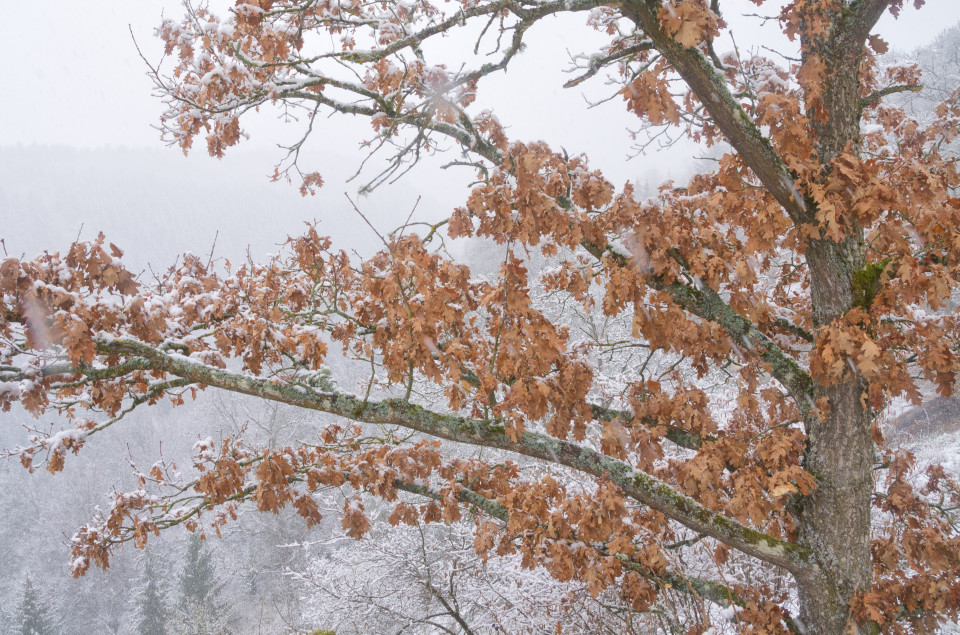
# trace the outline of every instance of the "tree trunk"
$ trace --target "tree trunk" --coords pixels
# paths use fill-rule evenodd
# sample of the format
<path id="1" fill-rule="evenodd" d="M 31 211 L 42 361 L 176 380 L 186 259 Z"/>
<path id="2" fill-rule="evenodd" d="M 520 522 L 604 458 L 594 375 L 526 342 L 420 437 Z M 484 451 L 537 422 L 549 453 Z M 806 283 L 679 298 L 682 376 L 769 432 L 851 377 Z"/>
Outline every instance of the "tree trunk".
<path id="1" fill-rule="evenodd" d="M 872 414 L 863 398 L 866 383 L 854 368 L 841 383 L 817 386 L 816 397 L 828 399 L 830 413 L 821 421 L 815 413 L 806 422 L 808 440 L 804 467 L 816 478 L 817 487 L 797 511 L 799 543 L 812 551 L 820 570 L 798 580 L 801 624 L 808 634 L 842 634 L 850 627 L 850 599 L 857 591 L 867 591 L 871 585 L 870 508 L 873 488 L 872 471 L 874 452 L 871 430 Z M 810 110 L 819 158 L 826 172 L 830 161 L 845 150 L 857 150 L 859 135 L 859 66 L 863 52 L 834 44 L 806 52 L 820 56 L 827 66 L 819 111 Z M 854 274 L 865 266 L 864 230 L 853 225 L 842 243 L 825 238 L 810 241 L 805 253 L 810 277 L 814 326 L 826 326 L 854 307 Z M 811 222 L 815 222 L 815 205 L 810 205 Z"/>
<path id="2" fill-rule="evenodd" d="M 800 620 L 809 634 L 839 634 L 844 632 L 849 618 L 849 600 L 855 592 L 868 590 L 871 579 L 870 527 L 873 450 L 870 427 L 871 415 L 861 399 L 865 383 L 858 379 L 819 389 L 819 394 L 829 399 L 830 411 L 824 422 L 815 418 L 807 423 L 808 439 L 804 466 L 816 479 L 817 485 L 812 495 L 805 499 L 797 514 L 799 543 L 813 552 L 819 570 L 809 576 L 798 579 L 801 608 Z"/>

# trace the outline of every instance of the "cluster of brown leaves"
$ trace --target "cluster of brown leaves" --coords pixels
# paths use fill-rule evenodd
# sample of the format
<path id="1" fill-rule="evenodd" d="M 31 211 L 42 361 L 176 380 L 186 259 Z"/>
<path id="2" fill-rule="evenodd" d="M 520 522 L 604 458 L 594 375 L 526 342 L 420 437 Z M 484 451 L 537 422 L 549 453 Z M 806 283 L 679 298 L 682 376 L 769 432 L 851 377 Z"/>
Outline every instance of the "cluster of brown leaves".
<path id="1" fill-rule="evenodd" d="M 888 471 L 874 504 L 883 513 L 880 531 L 872 545 L 875 587 L 857 599 L 853 609 L 890 632 L 902 633 L 933 630 L 944 615 L 957 619 L 957 599 L 960 595 L 960 580 L 955 573 L 960 565 L 960 539 L 954 529 L 957 522 L 956 510 L 960 502 L 960 488 L 954 475 L 948 475 L 940 465 L 930 465 L 920 474 L 916 474 L 915 457 L 908 451 L 895 452 L 888 451 L 885 458 Z"/>
<path id="2" fill-rule="evenodd" d="M 711 9 L 706 0 L 682 0 L 678 2 L 668 0 L 659 10 L 659 16 L 662 27 L 667 33 L 686 48 L 693 48 L 702 42 L 720 35 L 718 30 L 726 25 Z"/>

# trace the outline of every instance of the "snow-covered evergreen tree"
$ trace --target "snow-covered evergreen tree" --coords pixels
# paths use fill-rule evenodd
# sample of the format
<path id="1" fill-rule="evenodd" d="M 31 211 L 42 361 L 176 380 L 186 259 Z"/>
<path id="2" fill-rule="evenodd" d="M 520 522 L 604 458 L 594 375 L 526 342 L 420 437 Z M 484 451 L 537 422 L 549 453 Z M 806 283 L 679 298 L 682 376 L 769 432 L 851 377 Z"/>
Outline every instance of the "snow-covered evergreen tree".
<path id="1" fill-rule="evenodd" d="M 134 609 L 132 619 L 134 631 L 139 635 L 165 635 L 168 631 L 167 623 L 169 614 L 167 604 L 166 591 L 162 578 L 163 573 L 157 565 L 156 556 L 146 549 L 138 559 L 138 564 L 141 571 L 140 580 L 134 596 Z"/>
<path id="2" fill-rule="evenodd" d="M 52 614 L 49 606 L 40 591 L 33 583 L 28 575 L 24 582 L 17 608 L 14 621 L 14 632 L 20 635 L 52 635 L 58 632 L 56 621 Z"/>
<path id="3" fill-rule="evenodd" d="M 227 632 L 227 612 L 220 598 L 223 582 L 219 580 L 214 567 L 210 550 L 199 535 L 195 534 L 190 537 L 185 557 L 185 561 L 179 577 L 179 601 L 176 611 L 174 629 L 177 633 L 196 635 L 212 635 Z"/>

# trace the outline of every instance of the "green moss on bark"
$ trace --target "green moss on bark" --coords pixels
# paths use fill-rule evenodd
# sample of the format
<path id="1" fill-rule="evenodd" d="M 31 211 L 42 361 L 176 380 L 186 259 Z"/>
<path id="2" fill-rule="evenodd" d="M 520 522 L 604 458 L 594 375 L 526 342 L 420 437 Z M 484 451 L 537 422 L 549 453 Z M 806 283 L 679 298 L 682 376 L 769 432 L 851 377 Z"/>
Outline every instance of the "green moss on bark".
<path id="1" fill-rule="evenodd" d="M 869 263 L 859 270 L 852 273 L 852 286 L 853 302 L 855 306 L 868 310 L 872 304 L 873 300 L 880 289 L 882 275 L 891 259 L 885 259 L 875 263 Z"/>

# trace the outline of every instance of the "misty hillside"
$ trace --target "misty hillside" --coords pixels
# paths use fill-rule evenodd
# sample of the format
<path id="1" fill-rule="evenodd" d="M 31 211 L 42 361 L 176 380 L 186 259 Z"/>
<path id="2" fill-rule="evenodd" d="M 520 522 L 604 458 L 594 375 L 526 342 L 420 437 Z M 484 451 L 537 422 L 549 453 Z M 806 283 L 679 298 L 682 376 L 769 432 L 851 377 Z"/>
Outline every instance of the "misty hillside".
<path id="1" fill-rule="evenodd" d="M 186 158 L 176 149 L 105 148 L 85 150 L 48 146 L 0 147 L 0 233 L 9 255 L 33 255 L 44 250 L 61 250 L 78 238 L 91 241 L 102 230 L 107 239 L 124 249 L 126 265 L 135 271 L 149 264 L 164 269 L 181 253 L 208 254 L 216 237 L 216 254 L 236 261 L 250 255 L 259 262 L 288 236 L 302 233 L 305 221 L 319 221 L 318 231 L 335 239 L 335 244 L 364 253 L 380 245 L 374 233 L 350 205 L 345 190 L 381 233 L 401 224 L 415 205 L 421 218 L 441 217 L 451 208 L 450 187 L 445 191 L 443 178 L 428 192 L 417 192 L 409 180 L 385 186 L 364 197 L 355 194 L 362 181 L 337 187 L 337 179 L 357 168 L 362 155 L 329 155 L 332 186 L 319 189 L 316 196 L 302 197 L 294 185 L 269 180 L 278 151 L 261 152 L 242 148 L 218 161 L 199 151 Z"/>

